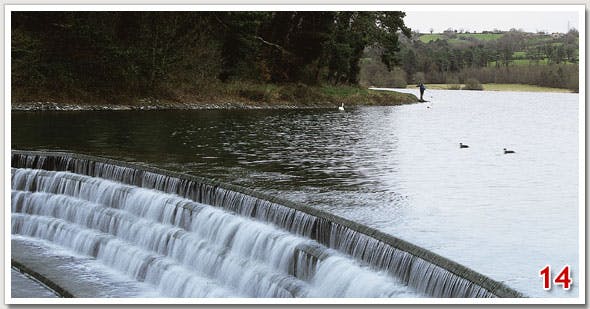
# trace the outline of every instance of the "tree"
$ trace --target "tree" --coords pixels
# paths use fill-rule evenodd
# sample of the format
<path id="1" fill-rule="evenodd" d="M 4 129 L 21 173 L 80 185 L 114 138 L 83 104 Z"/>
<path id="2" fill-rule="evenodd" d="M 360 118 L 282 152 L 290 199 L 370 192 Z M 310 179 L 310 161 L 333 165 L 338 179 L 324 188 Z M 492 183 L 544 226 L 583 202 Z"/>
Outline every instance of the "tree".
<path id="1" fill-rule="evenodd" d="M 403 20 L 405 13 L 401 12 L 338 12 L 335 16 L 335 28 L 330 40 L 326 45 L 328 52 L 323 55 L 329 59 L 324 62 L 329 64 L 327 78 L 331 83 L 345 83 L 354 84 L 358 83 L 358 76 L 360 71 L 359 62 L 366 47 L 374 44 L 379 47 L 381 52 L 380 59 L 390 71 L 395 64 L 399 63 L 399 59 L 396 53 L 399 51 L 398 33 L 400 32 L 407 37 L 411 37 L 411 30 L 404 25 Z"/>
<path id="2" fill-rule="evenodd" d="M 381 60 L 390 71 L 399 61 L 399 35 L 410 36 L 410 30 L 403 22 L 404 12 L 330 12 L 295 11 L 267 12 L 156 12 L 149 11 L 123 12 L 12 12 L 12 64 L 13 83 L 22 89 L 45 89 L 59 95 L 82 94 L 96 98 L 109 98 L 117 95 L 142 96 L 171 95 L 181 87 L 198 89 L 212 83 L 233 80 L 244 80 L 315 84 L 324 82 L 357 84 L 360 70 L 359 63 L 367 46 L 379 46 Z"/>

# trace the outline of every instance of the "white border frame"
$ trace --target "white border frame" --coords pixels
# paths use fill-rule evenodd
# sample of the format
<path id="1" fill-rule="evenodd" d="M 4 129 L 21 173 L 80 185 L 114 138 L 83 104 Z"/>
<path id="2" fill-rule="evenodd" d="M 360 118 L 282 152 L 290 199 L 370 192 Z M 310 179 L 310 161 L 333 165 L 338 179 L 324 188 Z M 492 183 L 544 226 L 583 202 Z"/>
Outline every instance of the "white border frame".
<path id="1" fill-rule="evenodd" d="M 585 304 L 585 187 L 585 88 L 586 84 L 585 75 L 585 43 L 585 4 L 567 5 L 445 5 L 328 5 L 324 4 L 316 5 L 260 5 L 229 4 L 217 5 L 168 5 L 148 4 L 116 5 L 112 4 L 90 5 L 59 5 L 5 4 L 4 9 L 4 70 L 4 117 L 5 121 L 4 134 L 5 139 L 4 164 L 4 197 L 5 205 L 4 220 L 5 304 L 12 304 L 221 304 L 398 304 Z M 378 299 L 370 298 L 303 298 L 289 299 L 245 298 L 121 298 L 114 299 L 106 298 L 47 299 L 41 298 L 12 298 L 10 278 L 8 272 L 11 268 L 11 262 L 7 257 L 11 256 L 10 245 L 11 238 L 10 217 L 10 201 L 11 191 L 10 187 L 11 129 L 11 94 L 10 90 L 11 80 L 11 11 L 62 11 L 74 11 L 251 11 L 289 11 L 293 10 L 308 11 L 336 10 L 353 11 L 395 10 L 410 11 L 494 11 L 498 12 L 507 11 L 577 11 L 579 18 L 578 27 L 579 35 L 579 132 L 579 210 L 578 214 L 579 246 L 579 276 L 574 276 L 575 284 L 579 285 L 578 297 L 561 298 L 483 299 L 411 298 Z"/>

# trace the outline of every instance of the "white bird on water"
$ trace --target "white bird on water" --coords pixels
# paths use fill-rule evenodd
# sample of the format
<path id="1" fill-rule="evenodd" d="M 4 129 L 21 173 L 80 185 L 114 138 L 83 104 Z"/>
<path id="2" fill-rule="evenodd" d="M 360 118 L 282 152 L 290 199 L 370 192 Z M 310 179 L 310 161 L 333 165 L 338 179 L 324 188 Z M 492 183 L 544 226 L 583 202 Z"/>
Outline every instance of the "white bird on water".
<path id="1" fill-rule="evenodd" d="M 341 107 L 340 105 L 338 109 L 341 111 L 344 111 L 344 103 L 341 103 Z"/>

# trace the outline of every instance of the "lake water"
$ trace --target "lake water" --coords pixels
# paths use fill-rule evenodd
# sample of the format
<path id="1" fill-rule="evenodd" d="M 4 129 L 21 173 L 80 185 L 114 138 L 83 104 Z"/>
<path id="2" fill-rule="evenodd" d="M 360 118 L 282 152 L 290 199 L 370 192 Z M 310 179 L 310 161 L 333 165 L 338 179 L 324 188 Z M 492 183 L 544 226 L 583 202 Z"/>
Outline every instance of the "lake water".
<path id="1" fill-rule="evenodd" d="M 12 148 L 63 150 L 151 164 L 163 168 L 217 179 L 311 205 L 376 228 L 426 248 L 500 281 L 532 297 L 578 297 L 579 271 L 578 213 L 579 201 L 579 101 L 577 94 L 546 93 L 444 91 L 426 90 L 427 103 L 388 107 L 349 107 L 344 113 L 334 109 L 272 110 L 65 112 L 12 112 Z M 572 267 L 573 287 L 567 292 L 556 286 L 550 291 L 543 291 L 539 270 L 549 264 L 556 273 L 566 264 Z M 503 148 L 514 150 L 515 154 L 503 154 Z M 471 148 L 459 149 L 460 141 Z"/>

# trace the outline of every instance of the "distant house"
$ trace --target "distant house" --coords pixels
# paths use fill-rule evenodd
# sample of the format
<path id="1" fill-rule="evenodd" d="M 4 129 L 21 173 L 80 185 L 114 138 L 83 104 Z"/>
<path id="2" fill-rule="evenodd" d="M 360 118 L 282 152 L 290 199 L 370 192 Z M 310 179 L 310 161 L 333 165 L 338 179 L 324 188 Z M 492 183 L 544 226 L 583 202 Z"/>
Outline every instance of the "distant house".
<path id="1" fill-rule="evenodd" d="M 560 38 L 566 36 L 564 35 L 566 34 L 562 33 L 555 32 L 551 34 L 552 38 L 556 38 L 554 39 Z"/>

